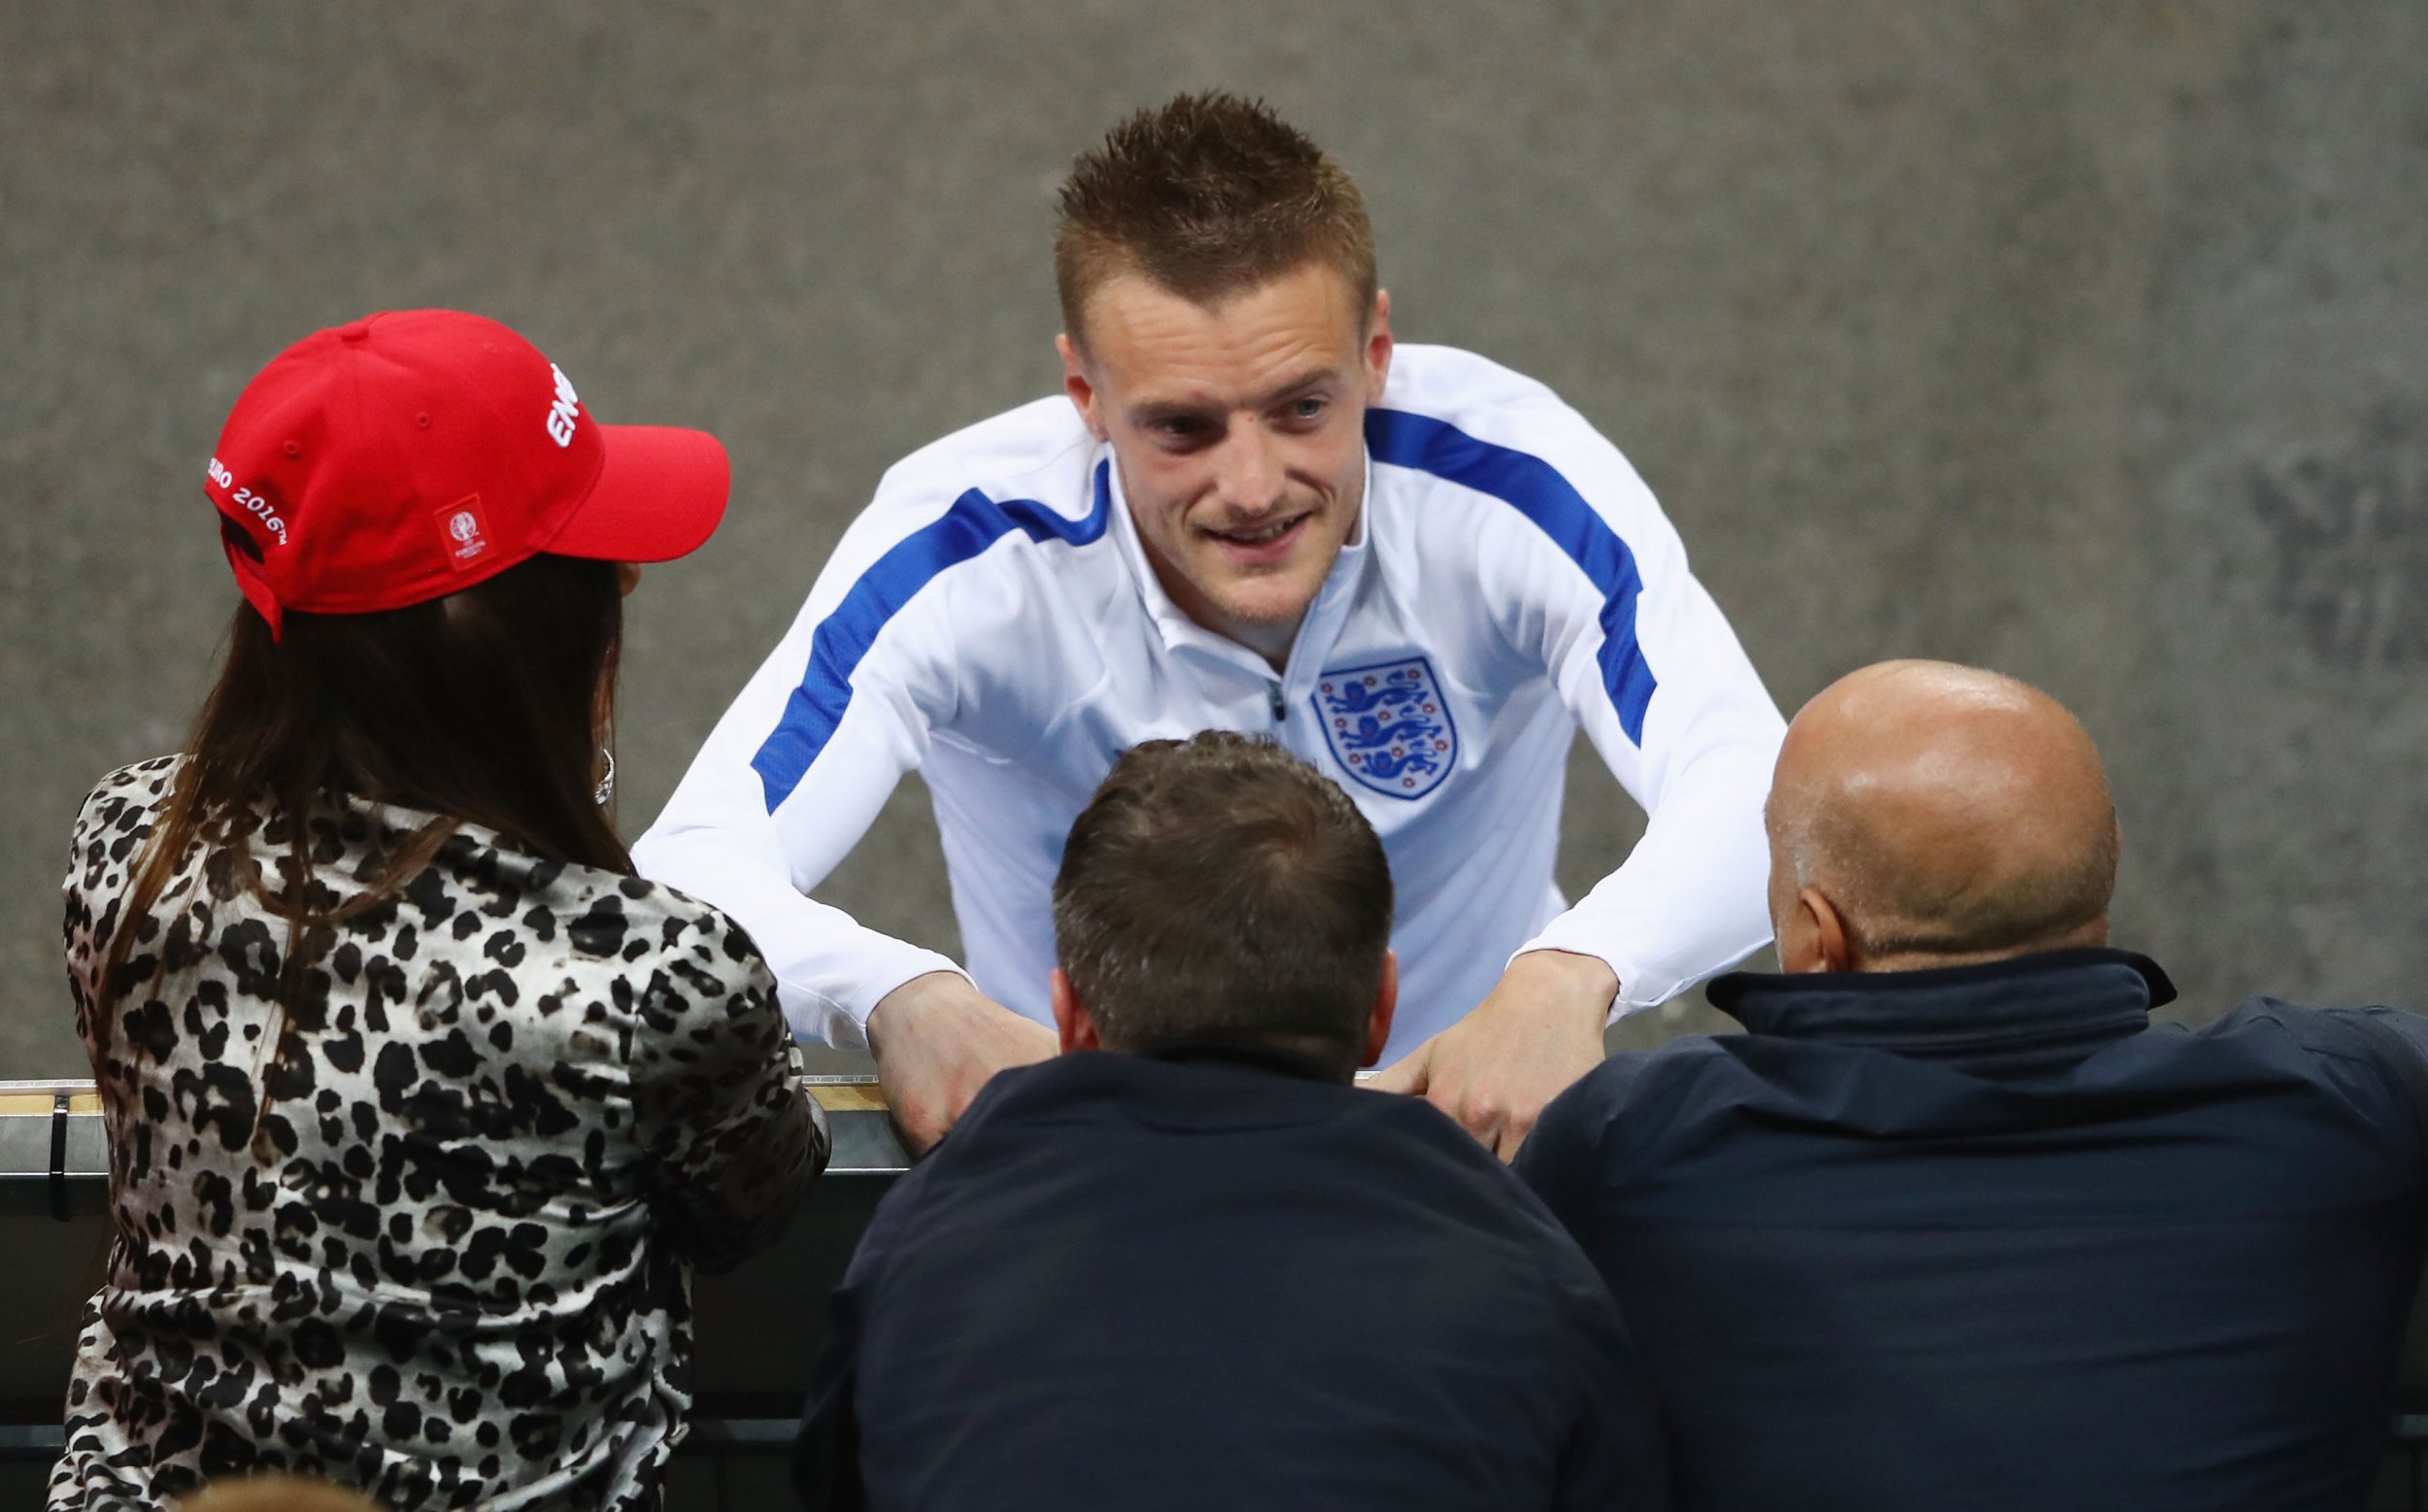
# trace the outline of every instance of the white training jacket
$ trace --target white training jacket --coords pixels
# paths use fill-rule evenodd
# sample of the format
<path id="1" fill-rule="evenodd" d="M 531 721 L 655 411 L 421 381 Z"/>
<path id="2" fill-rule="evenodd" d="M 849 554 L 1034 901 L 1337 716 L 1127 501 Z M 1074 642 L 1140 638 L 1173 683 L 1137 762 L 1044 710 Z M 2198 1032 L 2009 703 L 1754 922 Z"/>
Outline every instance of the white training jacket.
<path id="1" fill-rule="evenodd" d="M 1725 619 L 1689 571 L 1680 539 L 1623 454 L 1544 386 L 1463 351 L 1402 344 L 1366 428 L 1366 512 L 1303 621 L 1284 671 L 1185 618 L 1151 573 L 1110 456 L 1064 397 L 1039 400 L 942 439 L 896 464 L 836 548 L 792 629 L 740 693 L 634 855 L 642 873 L 728 910 L 765 953 L 796 1033 L 859 1047 L 876 1002 L 909 978 L 957 965 L 944 956 L 871 930 L 809 895 L 860 839 L 904 772 L 919 769 L 930 789 L 971 979 L 995 1001 L 1050 1025 L 1051 890 L 1066 830 L 1119 753 L 1139 741 L 1219 727 L 1268 735 L 1340 784 L 1382 836 L 1395 882 L 1401 995 L 1385 1064 L 1463 1016 L 1492 989 L 1512 953 L 1545 946 L 1603 958 L 1621 981 L 1615 1013 L 1658 1003 L 1767 941 L 1762 808 L 1784 725 Z M 1579 724 L 1650 823 L 1631 857 L 1571 908 L 1552 881 L 1567 754 Z"/>

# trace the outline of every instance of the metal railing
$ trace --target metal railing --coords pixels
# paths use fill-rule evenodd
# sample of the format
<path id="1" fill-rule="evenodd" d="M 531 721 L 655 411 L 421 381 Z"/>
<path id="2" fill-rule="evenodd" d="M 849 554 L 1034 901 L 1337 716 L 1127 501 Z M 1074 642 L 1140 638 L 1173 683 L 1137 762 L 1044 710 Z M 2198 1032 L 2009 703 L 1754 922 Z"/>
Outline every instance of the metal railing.
<path id="1" fill-rule="evenodd" d="M 780 1243 L 727 1274 L 695 1281 L 696 1411 L 673 1472 L 690 1480 L 670 1505 L 736 1512 L 744 1506 L 792 1506 L 781 1473 L 825 1331 L 825 1303 L 879 1198 L 908 1163 L 872 1076 L 809 1076 L 803 1080 L 827 1112 L 835 1145 L 826 1175 L 812 1186 Z M 82 1306 L 98 1283 L 107 1238 L 108 1149 L 91 1082 L 0 1082 L 0 1471 L 49 1464 L 64 1446 L 59 1415 Z M 2428 1512 L 2428 1409 L 2395 1421 L 2375 1512 Z M 2428 1318 L 2413 1318 L 2405 1357 L 2406 1408 L 2428 1408 Z"/>

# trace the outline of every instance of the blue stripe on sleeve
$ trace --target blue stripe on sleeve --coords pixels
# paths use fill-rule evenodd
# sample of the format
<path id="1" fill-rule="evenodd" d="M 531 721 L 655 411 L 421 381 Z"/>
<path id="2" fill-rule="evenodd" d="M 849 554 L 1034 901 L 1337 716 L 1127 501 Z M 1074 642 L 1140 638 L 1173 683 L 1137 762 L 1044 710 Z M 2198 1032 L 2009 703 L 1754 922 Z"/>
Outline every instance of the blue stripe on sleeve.
<path id="1" fill-rule="evenodd" d="M 1033 499 L 994 500 L 975 487 L 963 493 L 934 521 L 900 540 L 863 573 L 815 630 L 808 663 L 777 724 L 752 758 L 770 815 L 793 791 L 833 734 L 849 704 L 855 671 L 888 622 L 940 573 L 975 557 L 1014 529 L 1039 542 L 1054 538 L 1074 546 L 1089 544 L 1103 535 L 1110 519 L 1109 463 L 1099 463 L 1094 478 L 1094 504 L 1087 518 L 1073 522 Z"/>
<path id="2" fill-rule="evenodd" d="M 1644 715 L 1658 685 L 1636 638 L 1636 609 L 1642 584 L 1630 548 L 1562 474 L 1541 458 L 1475 439 L 1444 421 L 1407 412 L 1376 408 L 1366 415 L 1366 438 L 1371 459 L 1425 472 L 1504 501 L 1534 524 L 1572 559 L 1602 593 L 1600 666 L 1603 682 L 1627 737 L 1640 746 Z"/>

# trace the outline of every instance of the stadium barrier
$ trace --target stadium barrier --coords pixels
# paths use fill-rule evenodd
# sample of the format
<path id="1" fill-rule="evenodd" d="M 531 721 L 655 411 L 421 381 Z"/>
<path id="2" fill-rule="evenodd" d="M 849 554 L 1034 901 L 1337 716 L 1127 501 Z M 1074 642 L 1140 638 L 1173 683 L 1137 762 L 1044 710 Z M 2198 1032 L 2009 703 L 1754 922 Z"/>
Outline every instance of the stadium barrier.
<path id="1" fill-rule="evenodd" d="M 671 1472 L 669 1505 L 713 1512 L 792 1507 L 784 1464 L 825 1330 L 826 1304 L 870 1214 L 908 1162 L 872 1077 L 814 1076 L 803 1079 L 828 1114 L 834 1148 L 828 1170 L 810 1189 L 780 1241 L 728 1274 L 695 1279 L 696 1405 L 691 1427 Z M 43 1480 L 62 1446 L 62 1400 L 82 1307 L 99 1282 L 108 1236 L 108 1149 L 91 1082 L 0 1082 L 0 1507 L 37 1506 Z M 2401 1405 L 2372 1512 L 2428 1512 L 2428 1312 L 2414 1307 L 2405 1347 Z"/>

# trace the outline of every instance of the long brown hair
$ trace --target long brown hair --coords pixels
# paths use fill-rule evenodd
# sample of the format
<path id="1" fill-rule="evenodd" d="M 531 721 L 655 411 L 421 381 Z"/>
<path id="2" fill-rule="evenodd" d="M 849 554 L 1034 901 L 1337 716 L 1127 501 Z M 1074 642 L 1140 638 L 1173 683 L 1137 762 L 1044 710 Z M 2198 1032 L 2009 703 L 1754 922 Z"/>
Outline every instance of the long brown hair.
<path id="1" fill-rule="evenodd" d="M 593 793 L 593 768 L 610 711 L 621 638 L 621 588 L 615 563 L 542 554 L 453 595 L 397 610 L 351 615 L 287 613 L 281 639 L 249 604 L 237 608 L 222 672 L 202 709 L 170 797 L 137 866 L 95 987 L 93 1041 L 106 1049 L 122 1002 L 159 969 L 152 958 L 128 964 L 134 946 L 169 922 L 151 920 L 184 860 L 197 845 L 226 855 L 235 880 L 288 924 L 281 973 L 281 1052 L 286 1051 L 304 970 L 331 944 L 333 924 L 390 901 L 463 822 L 489 826 L 543 858 L 631 874 L 631 858 Z M 312 822 L 351 796 L 433 815 L 400 844 L 387 845 L 362 890 L 343 898 L 315 879 Z M 249 842 L 263 799 L 271 816 L 263 836 L 285 850 L 275 882 L 253 865 Z M 188 932 L 208 923 L 209 890 L 198 886 L 172 927 Z"/>

